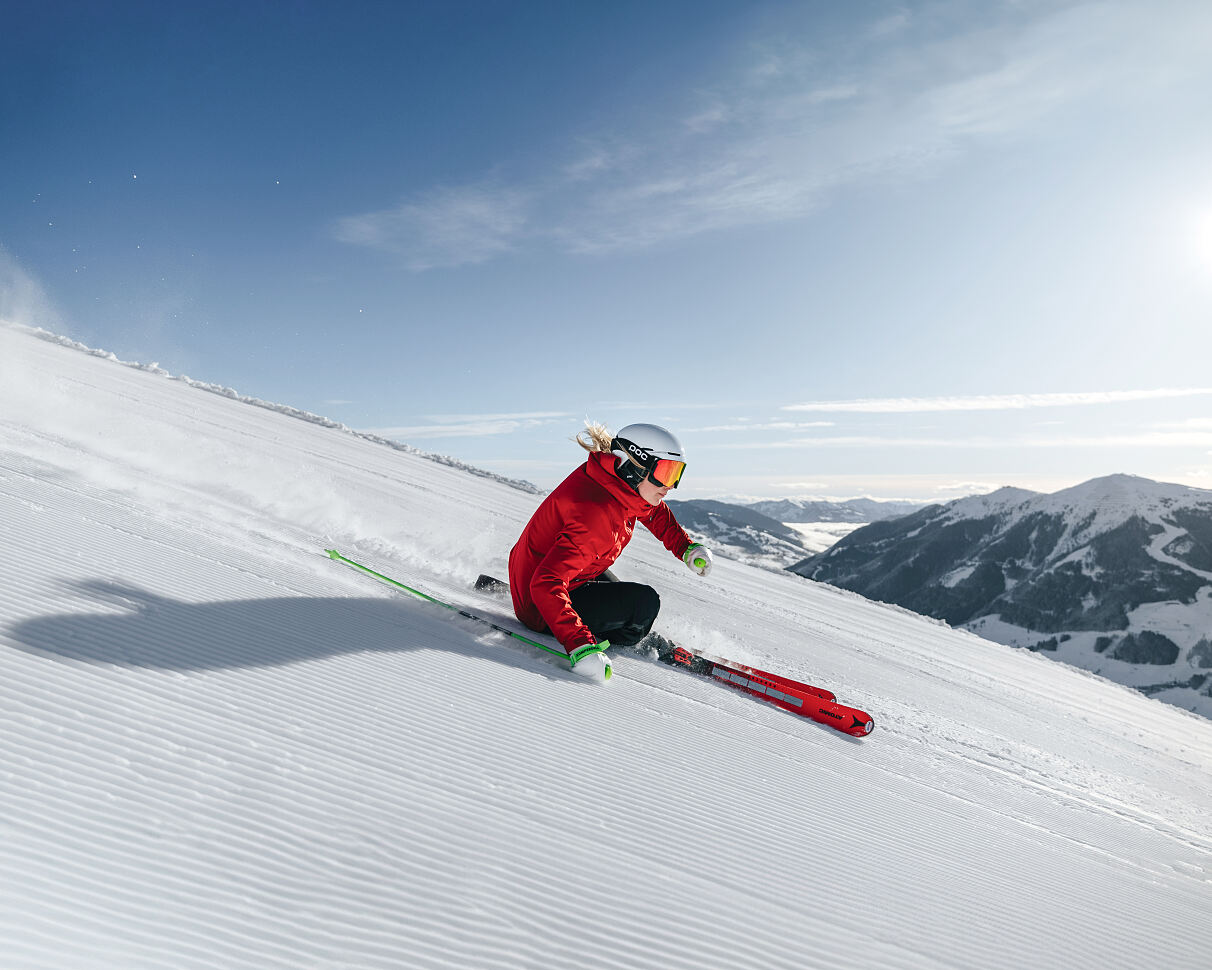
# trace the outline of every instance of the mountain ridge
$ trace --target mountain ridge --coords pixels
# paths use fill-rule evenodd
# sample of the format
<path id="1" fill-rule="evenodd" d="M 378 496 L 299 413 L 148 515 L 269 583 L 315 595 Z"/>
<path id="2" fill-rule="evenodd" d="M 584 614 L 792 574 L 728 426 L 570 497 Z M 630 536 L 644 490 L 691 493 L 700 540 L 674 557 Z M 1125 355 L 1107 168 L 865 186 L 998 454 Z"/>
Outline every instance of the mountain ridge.
<path id="1" fill-rule="evenodd" d="M 1036 649 L 1212 717 L 1212 688 L 1206 668 L 1212 665 L 1212 611 L 1212 491 L 1124 474 L 1106 475 L 1048 495 L 1010 488 L 930 507 L 907 517 L 858 529 L 829 549 L 789 567 L 798 574 L 896 604 L 1011 645 Z"/>
<path id="2" fill-rule="evenodd" d="M 699 539 L 714 545 L 718 553 L 764 568 L 783 569 L 807 555 L 828 548 L 855 526 L 896 516 L 922 507 L 923 503 L 858 498 L 838 501 L 787 499 L 737 503 L 714 500 L 666 500 L 682 525 Z"/>

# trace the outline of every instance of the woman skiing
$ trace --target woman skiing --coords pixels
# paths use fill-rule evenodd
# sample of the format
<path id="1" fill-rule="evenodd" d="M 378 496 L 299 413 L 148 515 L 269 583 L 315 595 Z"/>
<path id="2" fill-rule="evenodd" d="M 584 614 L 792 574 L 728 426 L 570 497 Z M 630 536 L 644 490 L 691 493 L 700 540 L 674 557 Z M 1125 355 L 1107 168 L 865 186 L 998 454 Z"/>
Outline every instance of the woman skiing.
<path id="1" fill-rule="evenodd" d="M 661 606 L 654 588 L 643 584 L 616 581 L 608 571 L 631 538 L 636 521 L 643 523 L 668 549 L 702 577 L 710 571 L 713 559 L 706 547 L 689 539 L 663 500 L 678 485 L 685 467 L 684 452 L 678 440 L 666 429 L 650 424 L 632 424 L 613 435 L 601 424 L 588 424 L 575 440 L 590 453 L 587 462 L 571 473 L 539 506 L 511 551 L 509 561 L 509 584 L 516 616 L 531 630 L 552 633 L 582 672 L 595 676 L 610 669 L 603 651 L 610 645 L 636 645 L 648 634 Z"/>

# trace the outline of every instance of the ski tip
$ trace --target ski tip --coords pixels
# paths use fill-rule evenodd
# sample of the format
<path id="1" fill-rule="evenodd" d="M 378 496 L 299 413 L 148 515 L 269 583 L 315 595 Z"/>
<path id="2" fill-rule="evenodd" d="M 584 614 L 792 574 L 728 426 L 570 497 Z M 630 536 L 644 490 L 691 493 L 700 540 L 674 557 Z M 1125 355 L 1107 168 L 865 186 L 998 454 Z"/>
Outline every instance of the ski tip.
<path id="1" fill-rule="evenodd" d="M 480 574 L 474 584 L 474 589 L 478 592 L 484 593 L 505 595 L 510 592 L 508 583 L 485 574 Z"/>
<path id="2" fill-rule="evenodd" d="M 337 550 L 333 549 L 326 549 L 325 552 L 329 557 L 331 559 L 335 560 L 341 558 L 340 554 Z"/>

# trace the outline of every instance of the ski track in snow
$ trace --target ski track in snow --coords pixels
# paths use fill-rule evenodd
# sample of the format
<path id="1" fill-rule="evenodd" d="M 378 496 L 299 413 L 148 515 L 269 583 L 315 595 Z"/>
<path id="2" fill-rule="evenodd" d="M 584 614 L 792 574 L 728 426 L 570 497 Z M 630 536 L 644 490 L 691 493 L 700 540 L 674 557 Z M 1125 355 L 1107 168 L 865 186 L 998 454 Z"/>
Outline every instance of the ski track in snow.
<path id="1" fill-rule="evenodd" d="M 694 577 L 645 533 L 637 536 L 618 569 L 662 590 L 662 629 L 691 647 L 827 686 L 876 717 L 876 733 L 860 742 L 716 684 L 620 651 L 610 685 L 587 684 L 538 652 L 327 559 L 326 546 L 422 590 L 488 615 L 508 608 L 467 589 L 477 572 L 503 573 L 508 549 L 538 499 L 498 482 L 325 427 L 0 327 L 0 783 L 0 965 L 15 970 L 93 968 L 685 967 L 1090 968 L 1207 966 L 1203 926 L 1212 908 L 1212 723 L 1089 675 L 805 580 L 720 561 L 707 582 Z"/>

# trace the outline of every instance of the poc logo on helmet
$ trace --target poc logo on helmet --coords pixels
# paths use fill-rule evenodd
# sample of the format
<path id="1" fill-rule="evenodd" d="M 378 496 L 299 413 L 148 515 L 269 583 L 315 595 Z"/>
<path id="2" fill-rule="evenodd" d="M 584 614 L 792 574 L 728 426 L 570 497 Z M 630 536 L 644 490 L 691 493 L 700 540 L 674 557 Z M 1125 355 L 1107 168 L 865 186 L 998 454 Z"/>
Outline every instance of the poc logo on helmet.
<path id="1" fill-rule="evenodd" d="M 628 451 L 640 461 L 640 463 L 646 466 L 650 460 L 649 454 L 630 441 L 625 443 Z"/>

